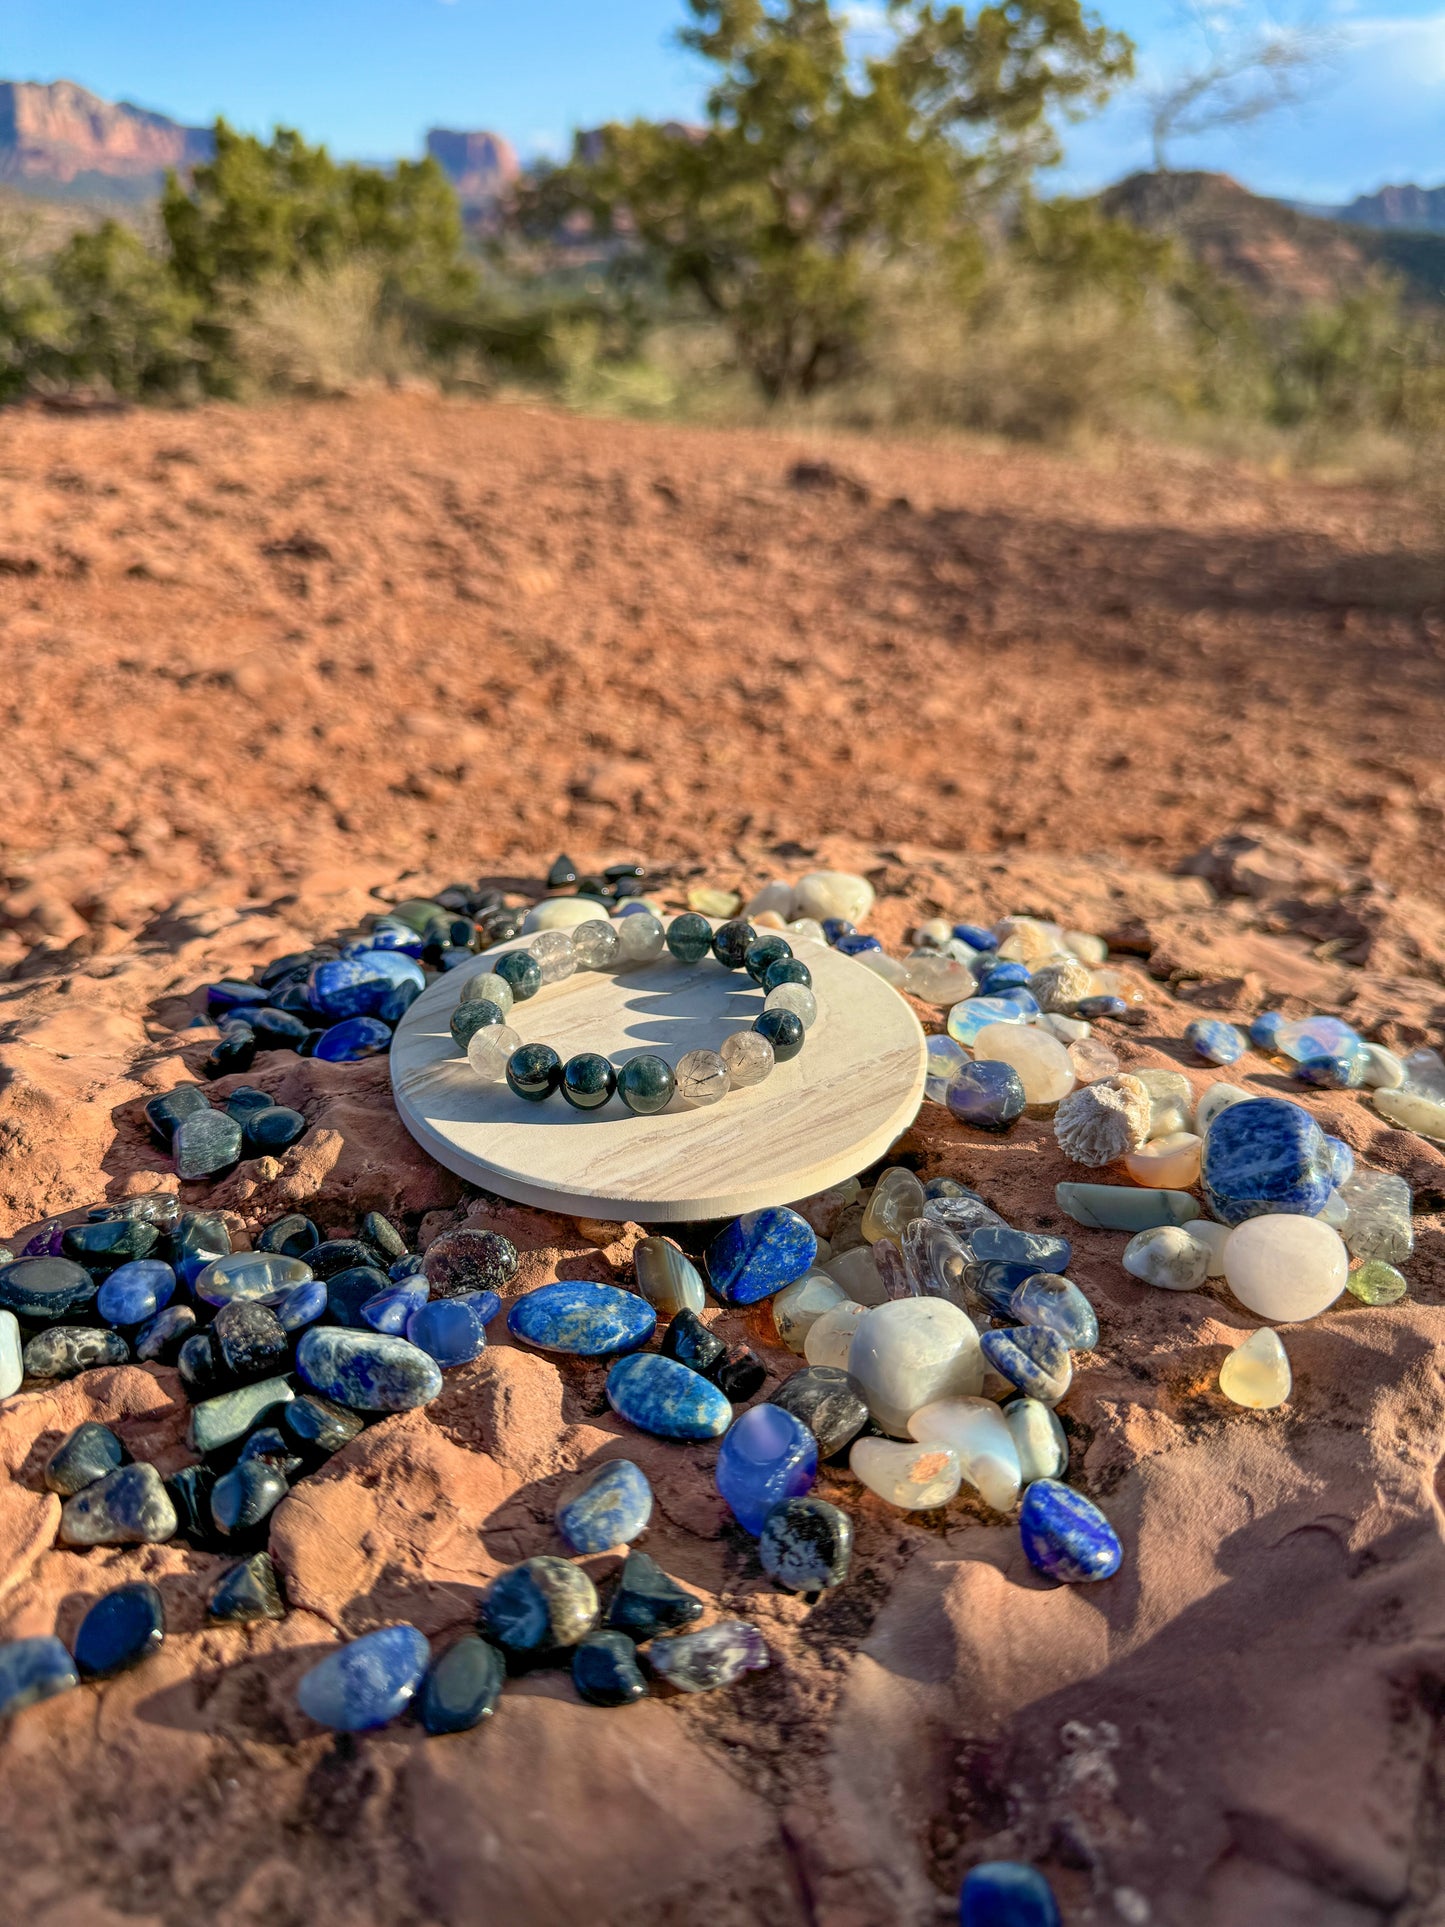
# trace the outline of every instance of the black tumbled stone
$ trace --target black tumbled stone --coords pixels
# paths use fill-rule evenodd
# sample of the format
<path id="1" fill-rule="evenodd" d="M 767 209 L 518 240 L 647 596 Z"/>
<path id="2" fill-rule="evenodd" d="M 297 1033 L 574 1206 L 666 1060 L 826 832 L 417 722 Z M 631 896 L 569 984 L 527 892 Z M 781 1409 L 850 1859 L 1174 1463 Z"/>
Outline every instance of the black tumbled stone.
<path id="1" fill-rule="evenodd" d="M 249 1018 L 258 1051 L 277 1050 L 297 1050 L 305 1039 L 309 1027 L 302 1017 L 292 1011 L 267 1006 L 251 1012 Z"/>
<path id="2" fill-rule="evenodd" d="M 284 1407 L 281 1417 L 284 1430 L 300 1444 L 318 1454 L 331 1455 L 347 1444 L 361 1432 L 364 1422 L 359 1414 L 316 1393 L 308 1393 L 296 1398 Z"/>
<path id="3" fill-rule="evenodd" d="M 242 1542 L 260 1532 L 273 1509 L 288 1492 L 287 1481 L 274 1469 L 259 1460 L 243 1460 L 217 1480 L 211 1494 L 211 1516 L 216 1532 L 229 1543 Z"/>
<path id="4" fill-rule="evenodd" d="M 100 1598 L 87 1612 L 78 1629 L 74 1644 L 74 1657 L 82 1676 L 105 1677 L 132 1667 L 160 1648 L 165 1636 L 164 1606 L 159 1590 L 147 1581 L 125 1583 Z"/>
<path id="5" fill-rule="evenodd" d="M 649 1555 L 634 1550 L 628 1553 L 606 1615 L 606 1627 L 627 1634 L 634 1642 L 643 1643 L 657 1633 L 688 1625 L 703 1613 L 703 1602 L 669 1577 Z"/>
<path id="6" fill-rule="evenodd" d="M 96 1279 L 81 1265 L 68 1258 L 46 1256 L 17 1259 L 0 1267 L 0 1307 L 14 1312 L 19 1319 L 31 1324 L 57 1323 L 68 1315 L 85 1311 L 93 1304 L 98 1288 Z"/>
<path id="7" fill-rule="evenodd" d="M 285 1607 L 273 1564 L 267 1552 L 260 1551 L 225 1571 L 212 1589 L 206 1608 L 213 1618 L 230 1624 L 284 1618 Z"/>
<path id="8" fill-rule="evenodd" d="M 204 1091 L 198 1085 L 184 1085 L 147 1101 L 144 1107 L 152 1135 L 161 1146 L 168 1149 L 177 1127 L 183 1118 L 197 1111 L 211 1108 Z"/>
<path id="9" fill-rule="evenodd" d="M 829 1502 L 810 1496 L 786 1498 L 773 1506 L 765 1517 L 758 1548 L 762 1568 L 781 1586 L 795 1592 L 810 1593 L 837 1586 L 846 1578 L 852 1554 L 853 1528 L 849 1515 Z"/>
<path id="10" fill-rule="evenodd" d="M 603 1630 L 589 1634 L 574 1649 L 572 1671 L 573 1681 L 580 1698 L 592 1704 L 609 1707 L 630 1703 L 646 1696 L 647 1686 L 638 1664 L 635 1642 L 623 1632 Z"/>
<path id="11" fill-rule="evenodd" d="M 546 886 L 548 890 L 562 890 L 576 884 L 578 874 L 575 864 L 571 858 L 565 854 L 560 854 L 547 873 Z"/>
<path id="12" fill-rule="evenodd" d="M 520 933 L 520 918 L 518 914 L 506 909 L 499 909 L 480 918 L 478 925 L 479 944 L 484 949 L 515 939 Z"/>
<path id="13" fill-rule="evenodd" d="M 216 1480 L 215 1470 L 205 1465 L 199 1464 L 183 1468 L 164 1482 L 176 1514 L 179 1531 L 194 1543 L 204 1546 L 213 1543 L 214 1537 L 209 1499 Z"/>
<path id="14" fill-rule="evenodd" d="M 726 1358 L 728 1348 L 724 1341 L 711 1332 L 695 1311 L 685 1308 L 675 1313 L 660 1343 L 663 1354 L 710 1378 L 714 1369 Z"/>
<path id="15" fill-rule="evenodd" d="M 257 1087 L 238 1086 L 224 1101 L 223 1107 L 227 1115 L 244 1125 L 250 1113 L 271 1107 L 275 1101 L 268 1093 Z"/>
<path id="16" fill-rule="evenodd" d="M 366 1214 L 360 1226 L 360 1236 L 391 1262 L 405 1256 L 407 1252 L 405 1239 L 392 1223 L 381 1213 L 373 1211 Z"/>
<path id="17" fill-rule="evenodd" d="M 835 1367 L 809 1366 L 789 1377 L 768 1401 L 781 1406 L 808 1427 L 817 1439 L 820 1459 L 834 1457 L 852 1443 L 868 1421 L 868 1407 L 852 1387 L 847 1371 Z"/>
<path id="18" fill-rule="evenodd" d="M 760 1390 L 767 1377 L 767 1368 L 753 1351 L 745 1345 L 737 1344 L 726 1348 L 725 1354 L 708 1375 L 729 1400 L 733 1404 L 746 1402 Z"/>
<path id="19" fill-rule="evenodd" d="M 197 1314 L 189 1305 L 173 1304 L 163 1308 L 141 1327 L 134 1339 L 135 1356 L 142 1362 L 174 1363 L 181 1346 L 197 1329 Z"/>
<path id="20" fill-rule="evenodd" d="M 288 1107 L 273 1105 L 251 1112 L 244 1121 L 244 1149 L 248 1155 L 267 1155 L 283 1151 L 300 1139 L 308 1128 L 307 1120 L 303 1114 Z"/>
<path id="21" fill-rule="evenodd" d="M 506 1672 L 505 1658 L 498 1648 L 475 1635 L 466 1635 L 446 1651 L 429 1670 L 421 1695 L 421 1719 L 428 1734 L 441 1735 L 470 1730 L 491 1716 L 502 1693 Z"/>
<path id="22" fill-rule="evenodd" d="M 230 1170 L 240 1159 L 243 1137 L 241 1124 L 222 1111 L 196 1112 L 181 1122 L 170 1146 L 177 1174 L 182 1180 L 193 1181 L 217 1177 Z"/>
<path id="23" fill-rule="evenodd" d="M 375 1263 L 375 1254 L 369 1245 L 357 1239 L 327 1239 L 303 1254 L 315 1277 L 328 1280 L 337 1274 L 350 1268 Z"/>
<path id="24" fill-rule="evenodd" d="M 107 1475 L 129 1460 L 129 1453 L 116 1435 L 100 1422 L 86 1421 L 66 1435 L 47 1460 L 43 1474 L 46 1489 L 67 1498 Z"/>
<path id="25" fill-rule="evenodd" d="M 276 1426 L 267 1426 L 252 1433 L 244 1440 L 237 1462 L 257 1460 L 289 1481 L 304 1469 L 304 1460 Z"/>
<path id="26" fill-rule="evenodd" d="M 361 1307 L 370 1299 L 386 1291 L 391 1281 L 375 1263 L 349 1268 L 332 1276 L 327 1282 L 327 1310 L 339 1325 L 354 1329 L 366 1329 L 365 1324 L 360 1315 Z"/>
<path id="27" fill-rule="evenodd" d="M 85 1266 L 93 1275 L 102 1276 L 130 1261 L 146 1257 L 158 1243 L 160 1234 L 154 1224 L 138 1219 L 110 1219 L 71 1226 L 64 1231 L 62 1241 L 63 1255 Z"/>
<path id="28" fill-rule="evenodd" d="M 290 1339 L 273 1310 L 253 1300 L 234 1299 L 219 1308 L 212 1323 L 211 1335 L 222 1376 L 238 1385 L 283 1374 L 290 1364 Z"/>
<path id="29" fill-rule="evenodd" d="M 301 1258 L 307 1257 L 320 1243 L 320 1234 L 314 1223 L 303 1215 L 293 1213 L 277 1220 L 263 1230 L 257 1241 L 257 1249 L 282 1255 Z"/>
<path id="30" fill-rule="evenodd" d="M 177 1354 L 176 1365 L 184 1394 L 191 1403 L 198 1403 L 223 1390 L 225 1383 L 210 1331 L 197 1331 L 183 1342 Z"/>
<path id="31" fill-rule="evenodd" d="M 209 1079 L 216 1079 L 249 1069 L 256 1055 L 257 1042 L 255 1033 L 248 1024 L 230 1023 L 221 1032 L 219 1040 L 203 1061 L 202 1072 Z"/>

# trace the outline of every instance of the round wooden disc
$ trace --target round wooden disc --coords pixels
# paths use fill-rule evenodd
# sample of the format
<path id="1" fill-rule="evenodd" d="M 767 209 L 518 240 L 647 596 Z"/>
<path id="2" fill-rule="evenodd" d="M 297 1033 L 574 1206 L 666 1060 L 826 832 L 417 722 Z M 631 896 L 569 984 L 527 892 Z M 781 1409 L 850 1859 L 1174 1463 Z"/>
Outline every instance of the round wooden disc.
<path id="1" fill-rule="evenodd" d="M 408 1129 L 436 1159 L 471 1182 L 513 1200 L 568 1215 L 667 1223 L 734 1215 L 766 1205 L 794 1202 L 854 1174 L 882 1155 L 916 1115 L 924 1091 L 926 1048 L 923 1031 L 904 999 L 872 972 L 817 941 L 788 939 L 812 973 L 820 1011 L 801 1053 L 756 1086 L 732 1090 L 717 1104 L 694 1109 L 678 1097 L 655 1117 L 634 1116 L 616 1098 L 598 1113 L 579 1113 L 558 1096 L 536 1105 L 477 1077 L 450 1037 L 449 1022 L 466 979 L 491 969 L 504 950 L 526 946 L 525 938 L 497 948 L 437 980 L 415 1001 L 396 1029 L 389 1059 L 396 1106 Z M 549 1042 L 564 1059 L 586 1050 L 605 1054 L 616 1067 L 646 1050 L 674 1064 L 688 1049 L 717 1048 L 730 1031 L 750 1026 L 762 1006 L 762 993 L 745 973 L 724 971 L 711 957 L 691 967 L 664 956 L 623 971 L 581 971 L 516 1004 L 508 1020 L 526 1042 Z"/>

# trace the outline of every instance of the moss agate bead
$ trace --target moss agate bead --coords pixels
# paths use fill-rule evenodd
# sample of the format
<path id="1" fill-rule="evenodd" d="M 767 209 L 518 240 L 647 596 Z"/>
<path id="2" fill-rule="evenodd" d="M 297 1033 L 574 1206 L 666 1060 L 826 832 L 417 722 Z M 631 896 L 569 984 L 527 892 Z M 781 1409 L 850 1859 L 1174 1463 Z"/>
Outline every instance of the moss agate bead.
<path id="1" fill-rule="evenodd" d="M 732 920 L 719 926 L 712 939 L 713 954 L 723 967 L 730 970 L 743 968 L 749 950 L 757 939 L 757 933 L 751 924 L 742 920 Z"/>
<path id="2" fill-rule="evenodd" d="M 712 947 L 713 937 L 711 926 L 706 918 L 694 912 L 687 912 L 673 918 L 666 929 L 666 945 L 673 957 L 684 964 L 695 964 L 705 958 Z"/>
<path id="3" fill-rule="evenodd" d="M 532 1102 L 541 1102 L 553 1094 L 562 1084 L 563 1069 L 560 1057 L 552 1047 L 542 1044 L 524 1044 L 512 1053 L 506 1065 L 506 1080 L 513 1093 Z"/>
<path id="4" fill-rule="evenodd" d="M 754 1031 L 765 1038 L 771 1046 L 775 1061 L 785 1062 L 798 1055 L 802 1048 L 806 1033 L 801 1019 L 792 1011 L 779 1007 L 764 1009 L 753 1025 Z"/>
<path id="5" fill-rule="evenodd" d="M 773 963 L 792 958 L 792 948 L 782 936 L 769 934 L 757 938 L 748 948 L 744 957 L 744 967 L 754 982 L 763 983 L 767 971 Z"/>
<path id="6" fill-rule="evenodd" d="M 466 1051 L 473 1036 L 484 1027 L 505 1025 L 505 1014 L 497 1006 L 486 1000 L 470 1000 L 459 1004 L 451 1017 L 449 1025 L 451 1036 L 461 1051 Z"/>
<path id="7" fill-rule="evenodd" d="M 542 970 L 536 959 L 526 950 L 515 950 L 505 954 L 496 962 L 495 973 L 509 985 L 516 1000 L 521 1001 L 535 996 L 542 985 Z"/>
<path id="8" fill-rule="evenodd" d="M 582 1053 L 569 1058 L 563 1068 L 560 1087 L 564 1099 L 575 1108 L 585 1111 L 597 1110 L 609 1101 L 617 1089 L 617 1075 L 606 1058 L 596 1053 Z"/>
<path id="9" fill-rule="evenodd" d="M 791 954 L 785 957 L 777 957 L 768 966 L 761 979 L 763 989 L 768 993 L 785 984 L 794 984 L 811 988 L 812 981 L 811 972 L 803 962 Z"/>
<path id="10" fill-rule="evenodd" d="M 617 1076 L 617 1089 L 625 1105 L 637 1115 L 651 1115 L 663 1110 L 671 1099 L 675 1088 L 675 1077 L 671 1068 L 661 1057 L 646 1053 L 627 1061 Z"/>

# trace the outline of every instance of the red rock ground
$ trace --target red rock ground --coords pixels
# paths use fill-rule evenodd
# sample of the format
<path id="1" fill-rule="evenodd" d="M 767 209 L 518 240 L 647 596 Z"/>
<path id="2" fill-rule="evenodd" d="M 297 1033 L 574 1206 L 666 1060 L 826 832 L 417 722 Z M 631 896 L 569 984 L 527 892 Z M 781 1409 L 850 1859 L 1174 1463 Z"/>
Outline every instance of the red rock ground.
<path id="1" fill-rule="evenodd" d="M 1155 454 L 1106 470 L 1039 455 L 642 428 L 408 398 L 323 408 L 68 420 L 9 414 L 0 446 L 0 626 L 6 712 L 0 1029 L 0 1237 L 16 1243 L 45 1215 L 175 1181 L 138 1120 L 143 1098 L 195 1072 L 212 1034 L 188 1029 L 202 983 L 355 924 L 383 901 L 485 873 L 524 893 L 561 845 L 586 863 L 629 854 L 731 886 L 835 860 L 872 875 L 890 944 L 923 915 L 1035 911 L 1107 933 L 1148 990 L 1149 1023 L 1113 1038 L 1126 1060 L 1175 1064 L 1190 1015 L 1333 1008 L 1390 1043 L 1441 1042 L 1445 992 L 1439 851 L 1445 582 L 1439 534 L 1407 500 L 1267 481 Z M 1223 1292 L 1151 1293 L 1122 1274 L 1119 1233 L 1077 1233 L 1075 1275 L 1098 1304 L 1104 1337 L 1065 1402 L 1076 1478 L 1116 1519 L 1128 1560 L 1106 1587 L 1053 1590 L 1030 1575 L 1011 1525 L 968 1501 L 905 1519 L 830 1472 L 820 1488 L 855 1512 L 860 1540 L 850 1584 L 814 1608 L 774 1593 L 711 1489 L 711 1453 L 623 1434 L 590 1367 L 561 1368 L 499 1340 L 426 1411 L 378 1424 L 277 1510 L 271 1544 L 293 1607 L 281 1627 L 215 1632 L 203 1618 L 218 1559 L 182 1548 L 62 1553 L 37 1469 L 59 1434 L 88 1414 L 115 1421 L 138 1456 L 181 1464 L 185 1413 L 171 1372 L 127 1367 L 13 1399 L 0 1414 L 0 1635 L 73 1630 L 90 1597 L 125 1576 L 158 1579 L 173 1632 L 158 1660 L 25 1714 L 0 1737 L 6 1917 L 50 1927 L 272 1927 L 604 1922 L 610 1927 L 907 1927 L 948 1917 L 965 1866 L 999 1852 L 1045 1864 L 1073 1922 L 1217 1927 L 1425 1927 L 1445 1904 L 1445 1576 L 1438 1481 L 1445 1436 L 1445 1155 L 1346 1095 L 1304 1099 L 1367 1158 L 1410 1177 L 1421 1209 L 1410 1299 L 1391 1309 L 1345 1305 L 1287 1334 L 1296 1394 L 1280 1412 L 1242 1413 L 1214 1389 L 1223 1351 L 1251 1324 Z M 442 1640 L 466 1624 L 491 1573 L 552 1543 L 550 1513 L 567 1472 L 626 1441 L 659 1494 L 648 1549 L 714 1607 L 758 1621 L 776 1664 L 726 1695 L 599 1713 L 545 1674 L 513 1688 L 486 1729 L 439 1744 L 404 1726 L 356 1744 L 316 1735 L 293 1707 L 296 1675 L 335 1638 L 402 1615 Z M 423 1157 L 394 1120 L 383 1066 L 328 1066 L 275 1054 L 249 1074 L 311 1119 L 302 1144 L 186 1197 L 230 1210 L 241 1233 L 296 1204 L 335 1230 L 380 1207 L 423 1242 L 458 1220 L 501 1223 L 525 1252 L 520 1289 L 561 1273 L 625 1278 L 635 1227 L 578 1225 L 479 1199 Z M 1017 1224 L 1051 1226 L 1062 1163 L 1045 1122 L 986 1143 L 928 1107 L 897 1156 L 969 1179 Z M 714 1315 L 783 1374 L 794 1366 L 759 1313 Z M 1279 1089 L 1275 1067 L 1251 1057 L 1231 1079 Z"/>

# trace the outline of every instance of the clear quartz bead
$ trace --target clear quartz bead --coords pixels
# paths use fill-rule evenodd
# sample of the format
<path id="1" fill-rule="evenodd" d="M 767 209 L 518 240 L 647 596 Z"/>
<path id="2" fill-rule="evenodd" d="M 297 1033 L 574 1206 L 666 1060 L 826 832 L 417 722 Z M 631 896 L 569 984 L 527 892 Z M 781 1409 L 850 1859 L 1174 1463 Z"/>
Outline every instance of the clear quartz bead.
<path id="1" fill-rule="evenodd" d="M 817 1017 L 817 1001 L 809 986 L 797 983 L 785 983 L 778 986 L 767 994 L 764 1000 L 764 1009 L 780 1008 L 797 1015 L 805 1030 L 810 1029 Z"/>
<path id="2" fill-rule="evenodd" d="M 660 920 L 649 912 L 637 912 L 614 920 L 612 927 L 616 931 L 620 948 L 620 962 L 624 965 L 651 961 L 661 955 L 665 941 L 665 931 Z"/>
<path id="3" fill-rule="evenodd" d="M 728 1064 L 719 1053 L 708 1049 L 696 1049 L 686 1053 L 679 1059 L 675 1068 L 676 1088 L 680 1095 L 693 1106 L 713 1105 L 728 1093 L 732 1080 Z"/>
<path id="4" fill-rule="evenodd" d="M 512 1054 L 521 1047 L 523 1040 L 519 1032 L 507 1025 L 485 1027 L 474 1035 L 469 1044 L 467 1054 L 472 1069 L 485 1083 L 500 1083 L 504 1081 L 507 1063 Z"/>
<path id="5" fill-rule="evenodd" d="M 719 1053 L 729 1072 L 732 1085 L 742 1087 L 761 1083 L 774 1069 L 774 1052 L 768 1040 L 756 1031 L 745 1029 L 732 1033 L 723 1041 Z"/>
<path id="6" fill-rule="evenodd" d="M 596 918 L 576 926 L 570 934 L 578 968 L 602 970 L 616 963 L 621 951 L 620 941 L 613 925 L 605 919 Z"/>
<path id="7" fill-rule="evenodd" d="M 469 979 L 461 993 L 460 1002 L 489 1001 L 506 1016 L 512 1010 L 515 995 L 507 980 L 492 973 L 484 973 Z"/>
<path id="8" fill-rule="evenodd" d="M 545 986 L 560 981 L 573 974 L 576 968 L 576 959 L 572 937 L 564 930 L 547 930 L 533 938 L 529 948 L 541 971 L 542 981 Z"/>

